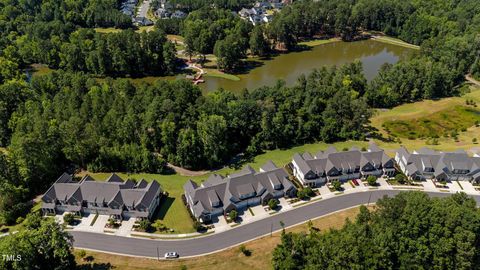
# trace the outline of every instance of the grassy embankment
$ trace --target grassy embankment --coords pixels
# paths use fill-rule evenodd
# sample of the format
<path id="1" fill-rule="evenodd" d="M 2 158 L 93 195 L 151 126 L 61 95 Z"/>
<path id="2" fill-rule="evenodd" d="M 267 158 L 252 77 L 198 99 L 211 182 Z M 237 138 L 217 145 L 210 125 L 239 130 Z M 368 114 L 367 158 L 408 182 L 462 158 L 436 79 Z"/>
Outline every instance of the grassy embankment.
<path id="1" fill-rule="evenodd" d="M 367 34 L 372 35 L 372 39 L 380 42 L 401 46 L 413 49 L 420 49 L 420 46 L 408 43 L 400 39 L 385 35 L 384 33 L 375 31 L 366 31 L 365 34 Z"/>
<path id="2" fill-rule="evenodd" d="M 234 247 L 214 254 L 195 258 L 166 261 L 164 260 L 160 261 L 149 259 L 137 258 L 87 251 L 87 256 L 92 256 L 94 266 L 90 268 L 78 256 L 79 251 L 75 251 L 77 262 L 80 266 L 89 269 L 102 269 L 109 264 L 113 269 L 122 270 L 157 269 L 180 269 L 184 266 L 188 269 L 227 269 L 231 270 L 256 269 L 271 269 L 272 252 L 274 248 L 280 241 L 280 233 L 274 233 L 272 237 L 268 236 L 246 243 L 245 247 L 251 251 L 251 256 L 247 257 L 240 252 L 238 247 Z M 359 208 L 346 209 L 347 210 L 312 220 L 313 226 L 323 231 L 333 228 L 337 229 L 343 226 L 347 217 L 352 221 L 359 212 Z M 307 224 L 302 224 L 286 230 L 295 232 L 308 231 Z"/>

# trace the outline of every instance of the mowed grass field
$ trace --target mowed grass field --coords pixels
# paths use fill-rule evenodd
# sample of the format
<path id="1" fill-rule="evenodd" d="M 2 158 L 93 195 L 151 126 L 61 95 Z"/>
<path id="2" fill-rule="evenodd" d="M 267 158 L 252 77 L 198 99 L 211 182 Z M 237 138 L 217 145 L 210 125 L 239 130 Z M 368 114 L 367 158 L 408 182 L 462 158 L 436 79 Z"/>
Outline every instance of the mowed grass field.
<path id="1" fill-rule="evenodd" d="M 268 236 L 246 243 L 245 247 L 252 252 L 251 256 L 247 257 L 241 253 L 238 247 L 234 247 L 214 254 L 188 259 L 170 260 L 158 260 L 121 256 L 87 251 L 86 254 L 93 257 L 92 265 L 83 262 L 79 256 L 79 250 L 75 251 L 77 262 L 81 269 L 115 269 L 119 270 L 168 269 L 177 270 L 181 268 L 202 270 L 213 269 L 226 269 L 233 270 L 256 269 L 260 270 L 271 269 L 272 252 L 276 245 L 281 242 L 280 233 L 274 233 L 271 237 Z M 314 227 L 319 228 L 322 232 L 332 228 L 339 229 L 344 225 L 347 218 L 353 220 L 359 212 L 359 208 L 352 208 L 346 210 L 328 215 L 312 221 Z M 291 232 L 304 232 L 309 230 L 306 224 L 302 224 L 285 230 Z M 106 268 L 108 264 L 112 268 Z"/>

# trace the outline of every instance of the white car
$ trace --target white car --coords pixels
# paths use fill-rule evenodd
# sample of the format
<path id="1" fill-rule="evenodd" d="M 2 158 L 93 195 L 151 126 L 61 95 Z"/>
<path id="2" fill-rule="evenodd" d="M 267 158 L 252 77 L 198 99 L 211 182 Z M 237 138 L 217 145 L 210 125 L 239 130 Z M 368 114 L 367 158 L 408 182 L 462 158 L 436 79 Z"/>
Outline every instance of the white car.
<path id="1" fill-rule="evenodd" d="M 180 255 L 176 252 L 169 252 L 165 253 L 165 258 L 168 259 L 178 258 L 179 256 Z"/>

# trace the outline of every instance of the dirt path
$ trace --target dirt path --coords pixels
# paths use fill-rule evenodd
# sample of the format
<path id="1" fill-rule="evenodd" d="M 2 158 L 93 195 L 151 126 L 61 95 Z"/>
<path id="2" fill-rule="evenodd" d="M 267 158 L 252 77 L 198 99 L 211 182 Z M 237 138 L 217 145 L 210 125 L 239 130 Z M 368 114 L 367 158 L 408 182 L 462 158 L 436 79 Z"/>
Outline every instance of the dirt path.
<path id="1" fill-rule="evenodd" d="M 183 176 L 201 176 L 210 173 L 210 171 L 194 171 L 190 170 L 170 164 L 169 162 L 167 166 L 174 170 L 177 173 Z"/>
<path id="2" fill-rule="evenodd" d="M 469 74 L 468 73 L 465 77 L 466 80 L 480 87 L 480 81 L 479 81 L 475 79 Z"/>

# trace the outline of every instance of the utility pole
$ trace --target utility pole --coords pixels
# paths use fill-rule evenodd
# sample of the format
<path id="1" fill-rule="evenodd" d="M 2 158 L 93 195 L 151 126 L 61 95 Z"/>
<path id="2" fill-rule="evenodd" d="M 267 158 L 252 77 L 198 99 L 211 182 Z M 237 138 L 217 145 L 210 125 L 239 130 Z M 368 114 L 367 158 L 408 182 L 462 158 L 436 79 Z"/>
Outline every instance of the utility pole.
<path id="1" fill-rule="evenodd" d="M 157 248 L 157 260 L 160 261 L 159 250 L 158 245 Z"/>
<path id="2" fill-rule="evenodd" d="M 273 227 L 273 223 L 271 223 L 271 230 L 270 235 L 272 238 Z"/>
<path id="3" fill-rule="evenodd" d="M 368 201 L 367 206 L 369 206 L 371 198 L 371 194 L 370 192 Z"/>

